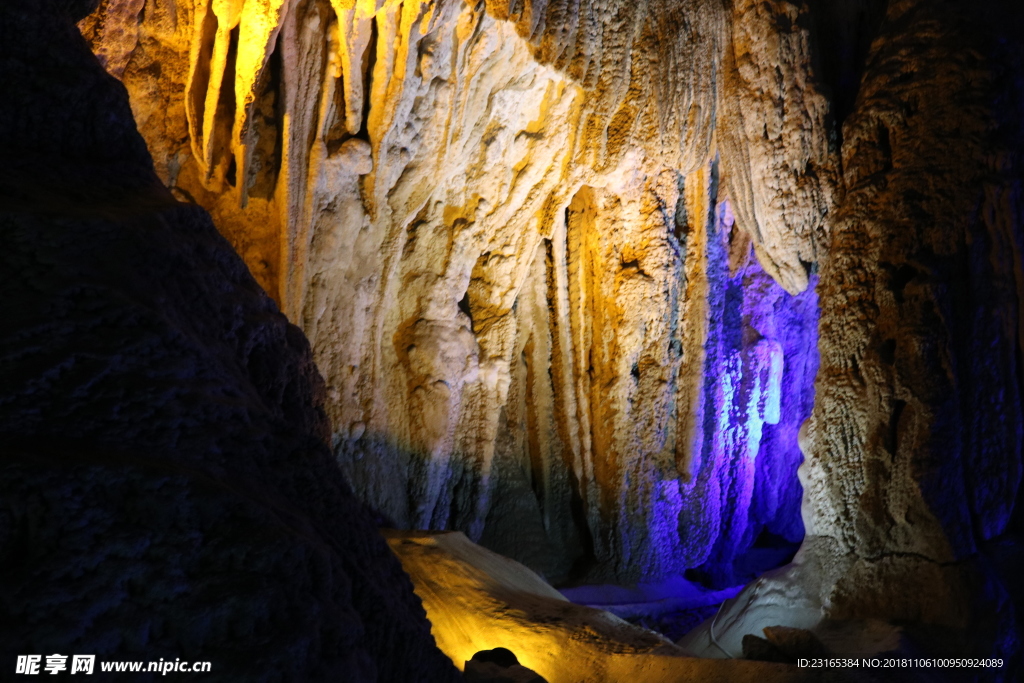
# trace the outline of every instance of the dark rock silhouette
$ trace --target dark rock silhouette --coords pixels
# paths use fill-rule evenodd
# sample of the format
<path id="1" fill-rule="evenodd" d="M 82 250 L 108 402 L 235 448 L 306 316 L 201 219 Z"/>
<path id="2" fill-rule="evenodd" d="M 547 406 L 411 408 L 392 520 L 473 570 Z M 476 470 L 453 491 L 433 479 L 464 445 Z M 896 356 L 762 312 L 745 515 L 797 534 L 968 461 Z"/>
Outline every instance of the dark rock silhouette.
<path id="1" fill-rule="evenodd" d="M 0 6 L 0 392 L 0 668 L 11 673 L 16 653 L 94 654 L 101 660 L 210 660 L 209 680 L 455 681 L 460 675 L 435 646 L 424 612 L 406 575 L 375 529 L 371 515 L 351 494 L 324 441 L 329 427 L 321 406 L 323 386 L 302 333 L 286 321 L 200 207 L 176 203 L 157 180 L 143 142 L 136 132 L 123 86 L 103 71 L 72 24 L 91 3 L 14 0 Z"/>

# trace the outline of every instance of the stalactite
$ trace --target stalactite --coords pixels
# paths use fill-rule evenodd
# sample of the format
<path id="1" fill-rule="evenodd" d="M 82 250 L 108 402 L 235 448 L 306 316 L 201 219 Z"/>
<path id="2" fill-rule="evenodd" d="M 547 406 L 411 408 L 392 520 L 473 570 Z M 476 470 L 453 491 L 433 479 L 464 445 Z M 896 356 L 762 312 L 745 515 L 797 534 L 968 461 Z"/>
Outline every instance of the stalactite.
<path id="1" fill-rule="evenodd" d="M 1019 125 L 1020 11 L 1010 2 L 973 6 L 966 1 L 610 0 L 189 0 L 103 0 L 98 14 L 80 25 L 103 63 L 125 83 L 160 176 L 177 198 L 206 207 L 260 282 L 309 337 L 325 380 L 335 456 L 356 491 L 393 526 L 458 529 L 558 580 L 648 583 L 682 574 L 718 587 L 748 580 L 757 551 L 806 539 L 790 567 L 752 583 L 721 614 L 722 633 L 703 632 L 704 649 L 735 655 L 763 626 L 817 627 L 824 617 L 926 622 L 970 634 L 971 571 L 989 571 L 974 559 L 1021 518 L 1021 306 Z M 1005 598 L 992 588 L 993 612 L 1005 613 Z"/>
<path id="2" fill-rule="evenodd" d="M 690 0 L 658 4 L 597 2 L 470 6 L 457 2 L 248 1 L 179 3 L 177 32 L 158 31 L 158 13 L 139 24 L 138 64 L 160 48 L 162 68 L 186 90 L 187 116 L 176 137 L 191 144 L 168 150 L 168 126 L 151 130 L 158 168 L 175 169 L 174 190 L 207 205 L 285 311 L 307 332 L 328 385 L 328 406 L 341 465 L 363 497 L 399 526 L 456 528 L 535 565 L 555 580 L 580 571 L 595 579 L 653 579 L 740 554 L 759 526 L 754 464 L 765 419 L 766 382 L 778 375 L 777 353 L 757 345 L 713 351 L 724 309 L 739 322 L 741 299 L 712 303 L 731 252 L 735 270 L 748 261 L 751 240 L 764 268 L 793 293 L 804 288 L 830 195 L 829 150 L 819 146 L 825 106 L 813 88 L 806 31 L 795 20 L 780 34 L 779 19 L 795 12 L 782 2 L 756 12 L 728 12 L 721 4 Z M 129 65 L 123 76 L 141 113 L 161 106 L 172 87 Z M 726 236 L 703 224 L 714 212 L 723 167 L 730 205 L 745 218 Z M 769 140 L 749 126 L 715 132 L 744 109 L 775 117 Z M 761 159 L 790 191 L 783 200 L 762 192 Z M 710 375 L 735 366 L 736 396 L 725 401 Z M 737 41 L 768 61 L 751 72 Z M 530 550 L 539 537 L 549 549 L 545 559 Z M 712 437 L 722 419 L 731 422 L 724 436 Z M 548 324 L 537 318 L 544 290 Z M 727 333 L 740 339 L 741 321 Z"/>
<path id="3" fill-rule="evenodd" d="M 338 28 L 337 55 L 341 66 L 344 97 L 345 125 L 349 134 L 358 135 L 363 125 L 363 116 L 365 105 L 364 84 L 366 77 L 366 64 L 367 50 L 370 44 L 375 14 L 381 9 L 381 3 L 359 2 L 352 3 L 341 0 L 330 0 L 337 16 Z"/>

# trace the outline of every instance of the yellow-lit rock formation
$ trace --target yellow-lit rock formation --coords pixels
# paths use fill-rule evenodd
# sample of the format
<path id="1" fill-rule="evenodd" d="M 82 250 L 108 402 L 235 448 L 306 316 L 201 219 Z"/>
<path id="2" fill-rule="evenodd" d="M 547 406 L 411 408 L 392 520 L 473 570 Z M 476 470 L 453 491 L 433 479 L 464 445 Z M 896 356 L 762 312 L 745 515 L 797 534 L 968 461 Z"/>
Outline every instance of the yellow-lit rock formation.
<path id="1" fill-rule="evenodd" d="M 245 0 L 138 4 L 108 0 L 82 25 L 95 50 L 127 87 L 137 119 L 163 178 L 178 195 L 207 207 L 259 280 L 308 335 L 325 378 L 339 459 L 359 493 L 400 526 L 459 529 L 528 562 L 556 578 L 587 557 L 596 576 L 659 576 L 705 560 L 716 544 L 742 545 L 746 522 L 700 530 L 680 519 L 702 514 L 704 497 L 737 498 L 744 515 L 753 494 L 751 474 L 700 473 L 702 444 L 712 439 L 705 414 L 731 412 L 730 399 L 706 399 L 709 277 L 718 266 L 707 254 L 725 243 L 733 275 L 748 267 L 751 242 L 762 267 L 793 295 L 803 290 L 824 230 L 834 172 L 825 130 L 826 103 L 813 87 L 807 34 L 790 2 L 740 3 L 730 11 L 717 2 L 472 4 L 457 2 Z M 758 451 L 760 426 L 716 457 Z M 745 367 L 747 384 L 769 366 Z M 751 328 L 744 349 L 767 333 Z"/>
<path id="2" fill-rule="evenodd" d="M 618 683 L 626 681 L 661 683 L 696 680 L 706 683 L 797 683 L 823 680 L 818 671 L 777 663 L 699 659 L 686 656 L 681 649 L 661 636 L 628 623 L 607 612 L 571 603 L 536 575 L 518 563 L 473 544 L 461 533 L 430 534 L 387 530 L 384 536 L 412 579 L 418 596 L 422 598 L 437 646 L 461 668 L 475 653 L 500 647 L 512 650 L 523 665 L 541 675 L 549 683 Z"/>

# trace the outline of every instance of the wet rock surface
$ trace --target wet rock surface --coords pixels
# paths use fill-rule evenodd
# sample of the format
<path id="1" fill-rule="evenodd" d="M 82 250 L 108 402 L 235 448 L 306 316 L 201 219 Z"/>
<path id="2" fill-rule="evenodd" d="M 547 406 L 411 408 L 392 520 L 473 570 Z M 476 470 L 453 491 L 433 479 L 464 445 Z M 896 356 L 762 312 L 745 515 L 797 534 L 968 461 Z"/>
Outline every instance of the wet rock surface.
<path id="1" fill-rule="evenodd" d="M 708 683 L 794 683 L 806 681 L 841 681 L 843 677 L 784 664 L 737 660 L 729 661 L 691 658 L 661 635 L 625 622 L 608 612 L 571 603 L 526 567 L 471 542 L 460 532 L 439 533 L 386 530 L 389 544 L 414 582 L 416 593 L 422 598 L 439 647 L 455 661 L 466 661 L 466 676 L 529 675 L 509 665 L 512 659 L 499 650 L 512 651 L 520 665 L 551 683 L 617 683 L 621 681 L 643 681 L 647 683 L 672 683 L 683 680 L 699 680 Z"/>

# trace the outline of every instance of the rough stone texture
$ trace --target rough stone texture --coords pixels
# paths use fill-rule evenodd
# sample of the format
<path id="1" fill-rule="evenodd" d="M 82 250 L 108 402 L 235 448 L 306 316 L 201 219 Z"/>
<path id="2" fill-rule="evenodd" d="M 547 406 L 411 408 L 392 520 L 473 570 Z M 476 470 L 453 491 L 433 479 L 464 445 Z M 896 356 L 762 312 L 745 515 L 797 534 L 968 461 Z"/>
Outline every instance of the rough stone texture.
<path id="1" fill-rule="evenodd" d="M 777 624 L 819 630 L 823 618 L 931 625 L 932 636 L 910 633 L 936 652 L 1003 658 L 1008 664 L 999 671 L 978 672 L 973 680 L 1018 680 L 1021 670 L 1019 621 L 1005 585 L 1018 581 L 1019 569 L 998 576 L 978 549 L 1008 530 L 1015 504 L 1019 509 L 1022 471 L 1021 364 L 1024 295 L 1021 113 L 1024 109 L 1020 5 L 999 2 L 982 9 L 970 2 L 892 1 L 868 60 L 855 108 L 843 126 L 843 194 L 832 214 L 831 236 L 820 271 L 820 363 L 813 412 L 800 439 L 806 460 L 800 469 L 807 536 L 793 566 L 757 581 L 724 608 L 717 621 L 686 642 L 691 651 L 713 653 L 716 641 L 735 654 L 743 636 Z M 846 648 L 864 646 L 853 637 Z"/>
<path id="2" fill-rule="evenodd" d="M 996 47 L 1004 12 L 979 13 L 964 3 L 891 2 L 886 21 L 869 60 L 856 109 L 844 126 L 843 164 L 846 193 L 836 213 L 829 255 L 822 265 L 821 362 L 817 398 L 804 443 L 807 460 L 802 470 L 809 537 L 847 564 L 838 583 L 822 596 L 833 615 L 885 615 L 893 619 L 960 622 L 966 617 L 955 580 L 945 566 L 974 554 L 979 543 L 1005 531 L 1021 480 L 1021 357 L 1022 255 L 1020 85 L 1006 75 L 1021 64 L 1012 44 Z"/>
<path id="3" fill-rule="evenodd" d="M 751 243 L 763 268 L 793 294 L 806 288 L 832 191 L 835 161 L 828 150 L 824 99 L 814 90 L 807 31 L 798 8 L 784 1 L 729 8 L 712 1 L 464 4 L 460 2 L 150 2 L 129 31 L 133 6 L 108 0 L 84 28 L 97 53 L 120 64 L 132 40 L 136 44 L 121 75 L 161 176 L 178 195 L 201 203 L 285 311 L 307 333 L 328 386 L 327 407 L 341 464 L 360 495 L 400 527 L 458 529 L 558 580 L 573 575 L 601 579 L 654 579 L 711 562 L 719 579 L 764 527 L 797 538 L 795 486 L 776 492 L 762 477 L 779 472 L 793 482 L 796 424 L 807 415 L 813 339 L 775 328 L 791 317 L 806 331 L 814 309 L 766 283 L 739 297 L 719 298 L 721 264 L 733 259 L 733 275 L 745 283 Z M 756 466 L 768 404 L 787 415 Z M 703 377 L 728 371 L 736 396 L 719 397 Z M 718 213 L 718 177 L 721 167 L 733 212 Z M 740 312 L 759 306 L 773 311 L 778 323 Z M 728 439 L 714 436 L 721 419 L 737 423 Z"/>
<path id="4" fill-rule="evenodd" d="M 798 487 L 784 484 L 798 459 L 797 429 L 810 410 L 816 295 L 805 291 L 820 260 L 821 363 L 814 414 L 803 434 L 806 542 L 793 567 L 750 586 L 722 615 L 724 647 L 738 654 L 747 626 L 757 635 L 785 610 L 789 626 L 812 628 L 825 615 L 919 621 L 963 635 L 995 643 L 996 654 L 1014 652 L 1017 637 L 1005 590 L 977 563 L 963 561 L 1021 517 L 1020 237 L 1020 9 L 1010 2 L 848 0 L 828 3 L 597 0 L 493 3 L 293 0 L 108 2 L 82 28 L 109 69 L 123 78 L 161 178 L 178 194 L 206 206 L 260 280 L 308 335 L 325 378 L 335 454 L 361 496 L 399 526 L 456 528 L 556 579 L 652 581 L 693 568 L 710 583 L 729 583 L 750 544 L 763 531 L 793 541 L 802 532 L 793 515 Z M 88 162 L 102 179 L 109 150 L 97 145 Z M 815 83 L 819 74 L 833 91 L 832 113 Z M 147 168 L 133 181 L 159 195 Z M 845 56 L 862 54 L 878 32 L 866 65 Z M 76 122 L 67 139 L 91 135 Z"/>
<path id="5" fill-rule="evenodd" d="M 815 86 L 810 72 L 811 52 L 807 7 L 780 0 L 736 0 L 733 5 L 732 39 L 723 56 L 726 90 L 716 130 L 721 148 L 726 183 L 740 227 L 753 236 L 757 255 L 767 272 L 792 294 L 806 289 L 811 268 L 819 259 L 835 179 L 835 149 L 831 149 L 827 116 L 830 104 Z"/>
<path id="6" fill-rule="evenodd" d="M 9 674 L 16 654 L 92 653 L 102 660 L 211 660 L 210 680 L 456 681 L 458 673 L 436 647 L 407 577 L 341 476 L 326 444 L 330 429 L 323 408 L 323 387 L 306 340 L 261 290 L 201 208 L 177 203 L 159 183 L 131 117 L 123 87 L 99 67 L 78 33 L 58 2 L 13 0 L 0 4 L 0 320 L 0 648 Z"/>
<path id="7" fill-rule="evenodd" d="M 771 627 L 764 629 L 765 638 L 749 635 L 744 636 L 742 643 L 744 657 L 751 660 L 796 663 L 801 659 L 825 658 L 832 656 L 830 652 L 812 632 L 788 627 Z"/>
<path id="8" fill-rule="evenodd" d="M 389 543 L 403 563 L 426 607 L 438 645 L 456 662 L 464 662 L 480 651 L 506 648 L 515 652 L 516 660 L 551 683 L 617 683 L 625 680 L 655 683 L 697 680 L 707 683 L 837 681 L 845 679 L 805 668 L 760 662 L 697 659 L 684 656 L 680 649 L 659 635 L 627 623 L 608 613 L 571 603 L 524 566 L 471 543 L 462 533 L 387 532 Z"/>

